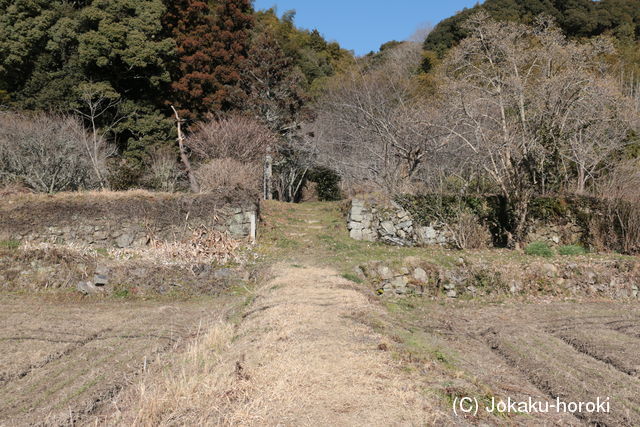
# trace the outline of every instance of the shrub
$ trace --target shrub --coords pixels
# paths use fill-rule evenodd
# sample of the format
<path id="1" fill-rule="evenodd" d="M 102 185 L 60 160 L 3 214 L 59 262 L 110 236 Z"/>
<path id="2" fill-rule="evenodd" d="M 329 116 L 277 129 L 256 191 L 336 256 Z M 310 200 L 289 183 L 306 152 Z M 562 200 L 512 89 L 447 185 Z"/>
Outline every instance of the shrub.
<path id="1" fill-rule="evenodd" d="M 37 192 L 50 193 L 87 188 L 96 184 L 92 172 L 94 168 L 85 144 L 90 139 L 79 120 L 69 116 L 60 116 L 41 113 L 30 116 L 14 113 L 0 113 L 0 181 L 22 183 Z"/>
<path id="2" fill-rule="evenodd" d="M 462 210 L 468 210 L 481 219 L 489 215 L 490 208 L 487 202 L 483 196 L 478 197 L 443 194 L 435 194 L 411 195 L 405 194 L 395 197 L 395 201 L 411 213 L 413 217 L 422 225 L 430 225 L 433 221 L 442 222 L 447 222 L 456 219 Z"/>
<path id="3" fill-rule="evenodd" d="M 567 215 L 568 208 L 566 199 L 558 197 L 538 197 L 531 200 L 529 208 L 529 218 L 543 220 L 547 221 L 556 218 L 560 218 Z"/>
<path id="4" fill-rule="evenodd" d="M 244 163 L 231 158 L 223 158 L 221 159 L 214 159 L 203 165 L 198 168 L 195 173 L 202 192 L 212 192 L 221 188 L 238 188 L 256 191 L 260 191 L 262 183 L 262 170 L 259 165 L 252 163 Z"/>
<path id="5" fill-rule="evenodd" d="M 468 210 L 464 208 L 450 224 L 446 224 L 454 239 L 456 248 L 461 250 L 468 249 L 479 249 L 487 247 L 491 244 L 491 235 L 488 229 L 481 224 L 478 217 Z"/>
<path id="6" fill-rule="evenodd" d="M 320 167 L 312 170 L 308 173 L 309 181 L 316 183 L 316 191 L 318 195 L 318 199 L 321 201 L 337 201 L 343 199 L 339 185 L 341 178 L 336 172 L 328 168 Z"/>
<path id="7" fill-rule="evenodd" d="M 587 251 L 584 247 L 577 245 L 566 245 L 558 248 L 558 253 L 561 255 L 583 255 L 587 253 Z"/>
<path id="8" fill-rule="evenodd" d="M 234 115 L 220 120 L 211 119 L 196 126 L 194 133 L 187 138 L 186 145 L 199 157 L 205 160 L 230 158 L 242 162 L 262 162 L 270 146 L 273 150 L 278 144 L 278 138 L 265 126 L 253 119 L 242 115 Z"/>
<path id="9" fill-rule="evenodd" d="M 436 223 L 443 225 L 450 233 L 453 239 L 456 249 L 477 249 L 489 246 L 492 242 L 492 235 L 488 227 L 493 211 L 488 198 L 467 196 L 440 194 L 426 194 L 422 195 L 403 195 L 395 197 L 395 201 L 408 211 L 417 222 L 422 225 L 429 225 Z"/>
<path id="10" fill-rule="evenodd" d="M 182 174 L 177 161 L 177 154 L 173 148 L 164 146 L 157 148 L 149 153 L 148 177 L 147 175 L 148 184 L 154 189 L 166 192 L 175 192 Z"/>
<path id="11" fill-rule="evenodd" d="M 547 257 L 553 257 L 554 253 L 553 251 L 546 242 L 534 242 L 530 244 L 525 248 L 525 253 L 528 255 Z"/>
<path id="12" fill-rule="evenodd" d="M 125 159 L 121 159 L 123 160 L 111 162 L 109 169 L 108 182 L 111 189 L 115 191 L 123 191 L 138 187 L 143 174 L 142 167 L 137 162 Z"/>

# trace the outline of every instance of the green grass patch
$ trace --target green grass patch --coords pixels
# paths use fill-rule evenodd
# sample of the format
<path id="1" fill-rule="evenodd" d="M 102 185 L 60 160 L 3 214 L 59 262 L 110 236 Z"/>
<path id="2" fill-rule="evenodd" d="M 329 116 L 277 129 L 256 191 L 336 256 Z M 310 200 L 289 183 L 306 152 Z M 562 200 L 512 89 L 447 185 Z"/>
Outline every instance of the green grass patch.
<path id="1" fill-rule="evenodd" d="M 555 255 L 553 250 L 549 246 L 546 242 L 534 242 L 530 244 L 525 248 L 525 254 L 535 256 L 540 256 L 549 258 Z"/>
<path id="2" fill-rule="evenodd" d="M 566 245 L 558 248 L 558 252 L 559 254 L 564 256 L 577 255 L 584 255 L 588 253 L 588 252 L 584 247 L 577 245 Z"/>
<path id="3" fill-rule="evenodd" d="M 114 288 L 114 290 L 112 296 L 116 298 L 120 298 L 124 299 L 126 298 L 133 297 L 135 294 L 133 290 L 133 286 L 129 284 L 115 284 L 113 288 Z"/>
<path id="4" fill-rule="evenodd" d="M 450 362 L 446 354 L 439 349 L 437 349 L 433 351 L 433 355 L 436 360 L 441 363 L 448 365 L 450 364 Z"/>
<path id="5" fill-rule="evenodd" d="M 392 313 L 402 313 L 409 312 L 415 309 L 416 307 L 415 303 L 409 298 L 403 298 L 401 299 L 385 301 L 385 305 L 388 311 Z"/>
<path id="6" fill-rule="evenodd" d="M 96 249 L 95 250 L 96 254 L 100 256 L 105 256 L 105 257 L 109 255 L 109 250 L 105 248 L 98 248 Z"/>
<path id="7" fill-rule="evenodd" d="M 299 247 L 300 246 L 299 242 L 288 238 L 282 237 L 276 242 L 276 246 L 281 249 L 295 249 Z"/>
<path id="8" fill-rule="evenodd" d="M 346 279 L 353 282 L 360 284 L 363 283 L 363 280 L 355 274 L 353 273 L 343 273 L 341 276 Z"/>
<path id="9" fill-rule="evenodd" d="M 117 298 L 127 298 L 129 295 L 129 290 L 127 289 L 122 289 L 115 291 L 113 295 Z"/>
<path id="10" fill-rule="evenodd" d="M 20 241 L 16 240 L 0 240 L 0 248 L 7 249 L 16 249 L 20 247 L 21 243 Z"/>

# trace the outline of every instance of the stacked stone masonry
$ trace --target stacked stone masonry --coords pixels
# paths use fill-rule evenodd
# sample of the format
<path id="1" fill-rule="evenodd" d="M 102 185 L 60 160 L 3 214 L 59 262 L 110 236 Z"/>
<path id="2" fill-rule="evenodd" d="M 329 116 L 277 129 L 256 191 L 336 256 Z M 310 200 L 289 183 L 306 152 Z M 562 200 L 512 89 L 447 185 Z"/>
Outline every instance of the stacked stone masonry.
<path id="1" fill-rule="evenodd" d="M 408 212 L 395 202 L 391 202 L 389 208 L 370 204 L 361 199 L 353 199 L 348 219 L 348 227 L 351 238 L 357 240 L 372 241 L 379 241 L 400 246 L 446 245 L 450 243 L 450 239 L 445 231 L 438 228 L 436 224 L 428 226 L 421 226 L 415 223 Z"/>
<path id="2" fill-rule="evenodd" d="M 63 219 L 43 219 L 27 224 L 23 222 L 14 224 L 10 219 L 2 222 L 0 229 L 0 240 L 43 242 L 61 244 L 75 243 L 100 248 L 119 248 L 142 247 L 153 241 L 180 241 L 191 238 L 195 231 L 204 229 L 225 232 L 234 238 L 255 240 L 258 217 L 258 203 L 248 202 L 237 206 L 224 204 L 206 209 L 200 208 L 197 214 L 186 209 L 179 221 L 171 221 L 156 212 L 148 216 L 145 212 L 132 212 L 127 218 L 120 215 L 110 216 L 108 212 L 94 215 L 84 210 Z M 0 213 L 10 215 L 6 211 Z M 55 205 L 50 209 L 56 209 Z"/>

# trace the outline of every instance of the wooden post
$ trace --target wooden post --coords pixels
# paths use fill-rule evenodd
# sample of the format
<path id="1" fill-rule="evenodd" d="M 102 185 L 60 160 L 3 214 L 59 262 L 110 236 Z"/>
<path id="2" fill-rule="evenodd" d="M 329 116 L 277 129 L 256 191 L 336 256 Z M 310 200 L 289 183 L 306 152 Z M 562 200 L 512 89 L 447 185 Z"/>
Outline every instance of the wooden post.
<path id="1" fill-rule="evenodd" d="M 270 146 L 267 150 L 267 154 L 265 158 L 264 168 L 263 185 L 263 195 L 265 200 L 272 200 L 273 196 L 272 183 L 272 175 L 273 159 L 270 153 Z"/>
<path id="2" fill-rule="evenodd" d="M 199 185 L 193 173 L 189 159 L 184 144 L 184 138 L 181 126 L 182 122 L 176 109 L 172 105 L 171 108 L 175 115 L 177 125 L 178 139 L 181 160 L 185 167 L 189 180 L 190 184 L 190 188 L 193 193 L 199 193 L 200 189 Z"/>

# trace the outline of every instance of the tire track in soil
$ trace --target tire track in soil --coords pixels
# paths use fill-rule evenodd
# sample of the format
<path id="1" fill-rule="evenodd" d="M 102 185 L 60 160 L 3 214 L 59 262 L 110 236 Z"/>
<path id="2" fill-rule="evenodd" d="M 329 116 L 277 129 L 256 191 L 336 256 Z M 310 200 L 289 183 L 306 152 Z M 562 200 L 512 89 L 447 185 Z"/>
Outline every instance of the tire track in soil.
<path id="1" fill-rule="evenodd" d="M 90 343 L 97 340 L 102 336 L 112 331 L 112 328 L 106 328 L 90 335 L 84 339 L 79 341 L 76 341 L 71 345 L 62 351 L 51 355 L 41 362 L 40 363 L 34 364 L 23 370 L 12 375 L 8 375 L 4 377 L 0 377 L 0 387 L 4 387 L 11 382 L 25 377 L 35 370 L 43 368 L 47 365 L 66 356 L 80 349 Z"/>
<path id="2" fill-rule="evenodd" d="M 583 331 L 568 327 L 561 330 L 548 330 L 547 332 L 555 336 L 572 347 L 578 352 L 586 355 L 613 367 L 623 373 L 637 378 L 640 367 L 640 352 L 634 351 L 629 354 L 625 354 L 628 348 L 640 349 L 640 341 L 613 329 L 606 329 L 604 330 L 597 328 L 590 329 L 590 334 L 587 334 Z M 592 336 L 597 334 L 599 340 L 594 340 Z"/>
<path id="3" fill-rule="evenodd" d="M 640 319 L 635 323 L 629 320 L 622 320 L 620 321 L 607 323 L 606 326 L 613 330 L 635 338 L 640 338 Z"/>
<path id="4" fill-rule="evenodd" d="M 122 381 L 116 383 L 92 398 L 83 410 L 70 413 L 70 424 L 73 425 L 84 422 L 93 415 L 101 410 L 104 406 L 109 404 L 119 393 L 127 387 L 135 383 L 134 380 L 142 374 L 157 361 L 157 356 L 163 355 L 171 351 L 179 351 L 184 345 L 188 341 L 195 338 L 198 334 L 190 334 L 186 336 L 172 339 L 162 337 L 170 340 L 167 344 L 148 355 L 141 364 L 142 366 L 136 370 L 128 373 L 127 377 Z M 119 337 L 133 339 L 138 337 Z"/>

